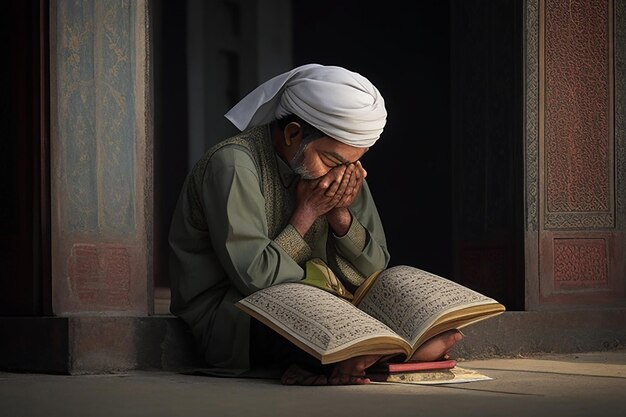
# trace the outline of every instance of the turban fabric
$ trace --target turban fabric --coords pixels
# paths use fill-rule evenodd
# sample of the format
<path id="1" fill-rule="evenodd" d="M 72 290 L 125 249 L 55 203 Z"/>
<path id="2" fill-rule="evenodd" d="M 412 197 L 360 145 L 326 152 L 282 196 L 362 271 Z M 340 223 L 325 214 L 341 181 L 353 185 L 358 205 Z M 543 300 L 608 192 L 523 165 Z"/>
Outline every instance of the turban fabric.
<path id="1" fill-rule="evenodd" d="M 294 114 L 332 138 L 351 146 L 360 147 L 371 147 L 379 138 L 385 125 L 387 114 L 383 98 L 375 86 L 366 78 L 359 74 L 337 66 L 327 66 L 316 64 L 306 64 L 274 77 L 254 89 L 224 115 L 241 131 L 248 128 L 268 123 L 289 114 Z"/>

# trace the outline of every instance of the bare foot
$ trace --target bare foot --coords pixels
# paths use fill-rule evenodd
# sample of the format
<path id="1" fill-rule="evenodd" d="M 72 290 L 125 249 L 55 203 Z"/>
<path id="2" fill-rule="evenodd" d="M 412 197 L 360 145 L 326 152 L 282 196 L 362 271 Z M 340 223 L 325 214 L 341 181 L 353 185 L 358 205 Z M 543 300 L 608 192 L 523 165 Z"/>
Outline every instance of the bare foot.
<path id="1" fill-rule="evenodd" d="M 325 375 L 316 373 L 309 371 L 294 363 L 286 370 L 281 377 L 281 384 L 286 385 L 301 385 L 314 386 L 327 385 L 329 381 Z"/>
<path id="2" fill-rule="evenodd" d="M 378 355 L 365 355 L 348 359 L 337 363 L 334 368 L 332 373 L 328 379 L 329 384 L 334 385 L 343 385 L 366 384 L 370 383 L 370 379 L 365 377 L 365 370 L 377 362 L 382 357 Z"/>
<path id="3" fill-rule="evenodd" d="M 443 359 L 447 359 L 449 351 L 455 343 L 461 340 L 463 336 L 459 331 L 453 329 L 433 337 L 420 346 L 416 351 L 411 358 L 411 361 L 434 361 Z"/>

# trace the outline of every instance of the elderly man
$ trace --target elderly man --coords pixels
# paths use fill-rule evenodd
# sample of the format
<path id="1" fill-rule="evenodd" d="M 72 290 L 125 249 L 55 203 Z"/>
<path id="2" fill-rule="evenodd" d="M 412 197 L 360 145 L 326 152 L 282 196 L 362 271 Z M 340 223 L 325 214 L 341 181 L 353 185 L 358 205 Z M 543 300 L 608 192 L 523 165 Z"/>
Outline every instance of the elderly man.
<path id="1" fill-rule="evenodd" d="M 172 221 L 170 233 L 172 297 L 171 311 L 188 324 L 207 363 L 212 366 L 236 371 L 277 362 L 285 368 L 282 379 L 283 384 L 366 384 L 365 369 L 381 358 L 374 356 L 361 356 L 327 367 L 317 366 L 308 355 L 234 306 L 238 300 L 259 289 L 279 283 L 302 281 L 305 277 L 304 263 L 313 257 L 324 260 L 348 289 L 354 290 L 370 275 L 387 267 L 390 258 L 381 221 L 365 179 L 366 173 L 359 160 L 379 138 L 385 125 L 387 114 L 382 95 L 365 77 L 340 67 L 307 64 L 275 77 L 256 88 L 225 115 L 242 132 L 210 148 L 194 167 L 184 183 Z M 457 331 L 431 339 L 416 353 L 413 360 L 433 360 L 443 356 L 461 336 Z"/>

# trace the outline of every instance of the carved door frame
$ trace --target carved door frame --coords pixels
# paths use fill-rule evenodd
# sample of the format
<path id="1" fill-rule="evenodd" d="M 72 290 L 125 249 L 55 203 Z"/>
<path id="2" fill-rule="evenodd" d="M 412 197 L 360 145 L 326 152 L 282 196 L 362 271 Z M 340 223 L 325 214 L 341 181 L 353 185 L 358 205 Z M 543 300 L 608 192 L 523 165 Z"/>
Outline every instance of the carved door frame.
<path id="1" fill-rule="evenodd" d="M 525 187 L 526 209 L 526 308 L 530 310 L 582 306 L 623 306 L 626 300 L 625 293 L 626 164 L 626 1 L 608 0 L 591 4 L 583 2 L 567 9 L 565 0 L 526 0 L 526 87 L 525 120 L 526 182 Z M 585 17 L 577 22 L 575 17 Z"/>

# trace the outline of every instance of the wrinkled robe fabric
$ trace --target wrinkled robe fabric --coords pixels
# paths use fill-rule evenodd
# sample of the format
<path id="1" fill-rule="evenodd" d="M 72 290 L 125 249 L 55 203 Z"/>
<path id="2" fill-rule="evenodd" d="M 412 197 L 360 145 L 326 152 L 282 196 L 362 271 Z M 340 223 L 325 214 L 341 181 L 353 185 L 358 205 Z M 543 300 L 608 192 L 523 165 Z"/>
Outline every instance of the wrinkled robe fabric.
<path id="1" fill-rule="evenodd" d="M 209 365 L 217 368 L 250 369 L 250 317 L 234 306 L 237 301 L 259 289 L 285 282 L 296 282 L 303 279 L 305 262 L 314 257 L 324 259 L 347 286 L 356 288 L 371 274 L 386 268 L 389 258 L 384 232 L 377 210 L 366 182 L 351 206 L 353 221 L 346 235 L 338 237 L 331 232 L 324 217 L 319 217 L 304 238 L 288 223 L 295 205 L 295 189 L 297 177 L 291 169 L 274 151 L 268 124 L 247 130 L 212 147 L 195 165 L 185 180 L 172 219 L 169 236 L 170 251 L 171 311 L 189 326 L 200 350 Z"/>

